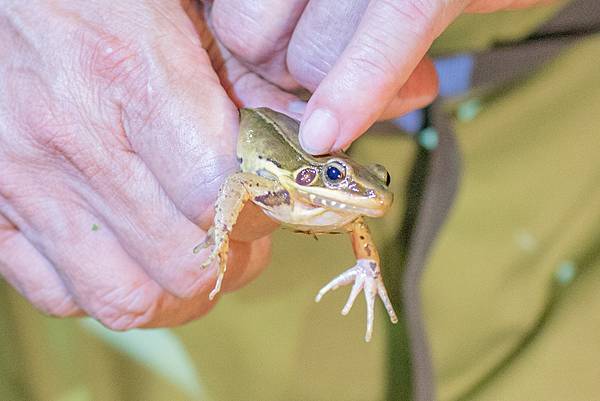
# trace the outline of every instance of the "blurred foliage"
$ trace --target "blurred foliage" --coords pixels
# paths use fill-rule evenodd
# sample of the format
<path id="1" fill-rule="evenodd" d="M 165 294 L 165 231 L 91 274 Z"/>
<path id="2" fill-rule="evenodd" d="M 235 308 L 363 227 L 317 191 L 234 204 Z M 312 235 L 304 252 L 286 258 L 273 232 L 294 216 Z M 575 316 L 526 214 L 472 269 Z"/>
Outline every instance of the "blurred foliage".
<path id="1" fill-rule="evenodd" d="M 125 332 L 113 332 L 94 320 L 89 318 L 80 320 L 81 325 L 91 333 L 119 351 L 180 387 L 187 395 L 194 399 L 207 400 L 199 381 L 199 376 L 194 364 L 184 346 L 176 335 L 170 329 L 155 329 L 133 330 Z"/>

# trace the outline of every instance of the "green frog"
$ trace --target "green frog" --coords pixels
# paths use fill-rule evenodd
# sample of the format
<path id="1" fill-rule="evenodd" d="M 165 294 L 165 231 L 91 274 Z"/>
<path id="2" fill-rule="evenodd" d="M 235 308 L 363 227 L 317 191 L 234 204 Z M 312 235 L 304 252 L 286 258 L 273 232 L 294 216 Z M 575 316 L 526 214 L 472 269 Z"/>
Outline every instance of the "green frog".
<path id="1" fill-rule="evenodd" d="M 293 230 L 314 235 L 318 234 L 345 232 L 349 233 L 357 260 L 356 264 L 332 280 L 319 291 L 316 297 L 317 303 L 328 292 L 341 286 L 353 283 L 348 300 L 342 311 L 343 316 L 349 312 L 357 296 L 363 289 L 367 306 L 367 324 L 365 341 L 371 341 L 373 327 L 375 298 L 379 295 L 392 322 L 396 324 L 397 318 L 382 279 L 379 255 L 363 216 L 380 217 L 391 207 L 393 195 L 388 188 L 391 177 L 381 165 L 362 166 L 342 152 L 314 157 L 303 150 L 298 140 L 299 122 L 285 115 L 267 108 L 240 109 L 240 128 L 236 153 L 242 170 L 229 176 L 220 189 L 216 203 L 214 223 L 208 232 L 206 240 L 195 248 L 195 252 L 202 248 L 211 248 L 211 252 L 202 267 L 210 266 L 217 259 L 219 264 L 217 281 L 209 297 L 211 301 L 220 290 L 226 269 L 229 235 L 245 203 L 252 202 L 257 205 L 270 217 Z"/>

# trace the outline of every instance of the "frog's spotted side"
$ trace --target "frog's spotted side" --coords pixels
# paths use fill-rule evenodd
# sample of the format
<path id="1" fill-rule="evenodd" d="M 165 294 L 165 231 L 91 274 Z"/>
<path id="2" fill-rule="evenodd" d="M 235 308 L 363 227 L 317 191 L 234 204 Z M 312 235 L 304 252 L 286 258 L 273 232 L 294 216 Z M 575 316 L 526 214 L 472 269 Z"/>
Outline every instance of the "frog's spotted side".
<path id="1" fill-rule="evenodd" d="M 388 189 L 390 174 L 380 165 L 362 166 L 343 153 L 323 156 L 313 156 L 304 152 L 298 141 L 298 122 L 285 115 L 266 108 L 241 110 L 240 130 L 237 148 L 237 155 L 241 165 L 241 171 L 228 177 L 220 190 L 216 204 L 216 213 L 213 227 L 209 231 L 206 241 L 196 248 L 212 247 L 212 252 L 203 266 L 209 266 L 218 257 L 220 267 L 216 284 L 209 296 L 212 300 L 220 290 L 226 267 L 229 235 L 244 204 L 250 201 L 261 207 L 266 214 L 294 230 L 314 234 L 323 233 L 346 232 L 350 234 L 357 263 L 321 289 L 316 298 L 317 303 L 325 293 L 342 285 L 354 283 L 350 295 L 341 313 L 347 314 L 360 291 L 364 290 L 367 306 L 367 327 L 365 340 L 369 341 L 372 334 L 375 297 L 379 296 L 385 305 L 391 321 L 395 323 L 397 319 L 381 277 L 379 255 L 372 241 L 369 229 L 361 216 L 381 217 L 392 204 L 393 195 Z"/>

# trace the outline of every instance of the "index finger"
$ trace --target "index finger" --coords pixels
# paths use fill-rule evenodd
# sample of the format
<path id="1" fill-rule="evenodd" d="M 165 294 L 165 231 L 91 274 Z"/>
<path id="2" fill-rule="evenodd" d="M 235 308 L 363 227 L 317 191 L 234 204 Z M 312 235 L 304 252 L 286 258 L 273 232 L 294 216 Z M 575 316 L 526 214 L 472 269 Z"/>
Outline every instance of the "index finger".
<path id="1" fill-rule="evenodd" d="M 433 41 L 443 29 L 461 11 L 463 2 L 431 0 L 411 0 L 405 1 L 373 0 L 368 6 L 356 32 L 333 68 L 320 84 L 309 101 L 300 127 L 300 140 L 307 151 L 317 154 L 328 153 L 345 147 L 366 130 L 383 112 L 420 62 Z"/>

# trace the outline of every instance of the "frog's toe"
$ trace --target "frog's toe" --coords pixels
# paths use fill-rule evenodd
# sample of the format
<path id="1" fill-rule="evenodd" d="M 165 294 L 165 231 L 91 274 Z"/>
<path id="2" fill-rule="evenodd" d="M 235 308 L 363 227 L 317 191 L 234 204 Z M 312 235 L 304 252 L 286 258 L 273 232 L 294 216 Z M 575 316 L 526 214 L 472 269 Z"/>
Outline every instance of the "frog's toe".
<path id="1" fill-rule="evenodd" d="M 205 269 L 212 265 L 217 257 L 218 255 L 218 253 L 216 252 L 212 252 L 201 265 L 200 267 L 203 269 Z"/>
<path id="2" fill-rule="evenodd" d="M 342 315 L 347 315 L 350 311 L 353 305 L 355 300 L 363 288 L 365 281 L 363 276 L 357 276 L 347 301 L 341 312 Z"/>
<path id="3" fill-rule="evenodd" d="M 374 308 L 376 293 L 376 283 L 371 280 L 365 280 L 367 281 L 364 286 L 364 293 L 367 306 L 367 324 L 365 336 L 365 342 L 370 342 L 371 338 L 372 338 L 374 317 Z"/>
<path id="4" fill-rule="evenodd" d="M 209 295 L 209 300 L 212 301 L 220 291 L 221 289 L 222 284 L 224 276 L 224 271 L 220 271 L 217 277 L 216 281 L 215 286 Z"/>
<path id="5" fill-rule="evenodd" d="M 207 233 L 206 237 L 205 237 L 204 241 L 197 245 L 193 248 L 193 252 L 194 254 L 198 253 L 203 249 L 209 248 L 214 246 L 215 244 L 214 229 L 212 226 Z"/>
<path id="6" fill-rule="evenodd" d="M 398 322 L 398 319 L 388 295 L 385 287 L 382 281 L 379 280 L 377 288 L 377 292 L 385 307 L 391 322 L 395 324 Z"/>
<path id="7" fill-rule="evenodd" d="M 351 268 L 336 277 L 323 287 L 318 293 L 315 299 L 316 303 L 320 301 L 324 295 L 330 291 L 334 290 L 341 286 L 346 285 L 350 283 L 356 279 L 356 273 L 355 268 Z"/>

